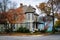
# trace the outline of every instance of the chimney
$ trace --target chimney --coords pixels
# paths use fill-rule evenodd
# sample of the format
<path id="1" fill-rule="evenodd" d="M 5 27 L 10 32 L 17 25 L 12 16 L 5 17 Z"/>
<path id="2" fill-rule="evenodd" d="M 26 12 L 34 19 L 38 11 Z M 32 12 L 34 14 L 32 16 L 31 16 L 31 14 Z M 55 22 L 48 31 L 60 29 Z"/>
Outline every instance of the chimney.
<path id="1" fill-rule="evenodd" d="M 23 7 L 23 5 L 24 4 L 20 3 L 20 7 Z"/>

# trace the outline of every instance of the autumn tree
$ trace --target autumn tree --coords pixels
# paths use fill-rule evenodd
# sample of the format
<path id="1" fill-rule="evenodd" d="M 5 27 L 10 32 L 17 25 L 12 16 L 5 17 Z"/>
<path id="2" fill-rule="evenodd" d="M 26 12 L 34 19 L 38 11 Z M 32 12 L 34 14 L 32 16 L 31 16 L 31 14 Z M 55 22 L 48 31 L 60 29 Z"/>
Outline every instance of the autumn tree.
<path id="1" fill-rule="evenodd" d="M 7 12 L 7 16 L 8 26 L 9 28 L 9 24 L 10 22 L 10 27 L 9 30 L 10 28 L 10 32 L 12 32 L 15 25 L 16 19 L 18 15 L 17 15 L 15 10 L 16 8 L 17 3 L 15 2 L 10 2 L 10 7 L 8 11 Z"/>
<path id="2" fill-rule="evenodd" d="M 2 21 L 4 25 L 5 31 L 7 30 L 7 20 L 5 19 L 7 19 L 6 15 L 8 15 L 6 13 L 8 8 L 9 0 L 0 0 L 3 2 L 0 2 L 0 9 L 1 17 L 0 21 Z"/>
<path id="3" fill-rule="evenodd" d="M 48 16 L 49 16 L 51 11 L 51 7 L 47 5 L 49 4 L 45 3 L 40 3 L 39 7 L 42 12 L 43 13 L 44 13 Z"/>
<path id="4" fill-rule="evenodd" d="M 60 6 L 60 0 L 48 0 L 48 2 L 46 3 L 40 3 L 38 7 L 37 5 L 38 10 L 39 8 L 43 14 L 44 13 L 48 16 L 52 16 L 53 20 L 53 32 L 55 30 L 54 27 L 54 23 L 55 17 L 58 18 L 58 12 L 60 8 L 59 4 Z"/>
<path id="5" fill-rule="evenodd" d="M 10 9 L 12 9 L 16 8 L 16 2 L 12 2 L 9 0 L 2 0 L 2 2 L 0 2 L 0 12 L 3 14 L 1 15 L 3 20 L 5 21 L 4 24 L 5 30 L 7 30 L 8 26 L 7 22 L 9 21 L 7 16 L 8 14 L 8 12 L 6 12 Z"/>

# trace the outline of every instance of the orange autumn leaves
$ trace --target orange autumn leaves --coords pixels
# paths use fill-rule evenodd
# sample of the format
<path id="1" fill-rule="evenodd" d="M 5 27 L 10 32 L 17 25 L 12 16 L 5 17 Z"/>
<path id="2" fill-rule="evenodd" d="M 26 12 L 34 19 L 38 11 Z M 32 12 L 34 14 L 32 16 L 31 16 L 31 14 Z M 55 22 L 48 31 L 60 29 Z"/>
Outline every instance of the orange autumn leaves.
<path id="1" fill-rule="evenodd" d="M 23 12 L 23 7 L 20 7 L 16 9 L 10 9 L 7 14 L 7 18 L 10 24 L 11 23 L 22 23 L 24 21 L 25 17 L 24 10 Z"/>
<path id="2" fill-rule="evenodd" d="M 5 17 L 6 19 L 6 15 L 4 13 L 0 13 L 0 23 L 2 23 L 6 22 Z"/>
<path id="3" fill-rule="evenodd" d="M 46 4 L 47 3 L 41 3 L 39 6 L 39 7 L 41 10 L 45 10 Z"/>

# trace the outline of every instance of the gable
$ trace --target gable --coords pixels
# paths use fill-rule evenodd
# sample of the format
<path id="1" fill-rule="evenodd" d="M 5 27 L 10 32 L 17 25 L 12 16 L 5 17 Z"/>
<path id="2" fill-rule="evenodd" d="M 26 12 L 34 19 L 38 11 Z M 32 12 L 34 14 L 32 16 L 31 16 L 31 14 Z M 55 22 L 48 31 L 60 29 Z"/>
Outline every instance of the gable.
<path id="1" fill-rule="evenodd" d="M 26 10 L 26 12 L 35 12 L 35 9 L 33 7 L 29 5 Z"/>

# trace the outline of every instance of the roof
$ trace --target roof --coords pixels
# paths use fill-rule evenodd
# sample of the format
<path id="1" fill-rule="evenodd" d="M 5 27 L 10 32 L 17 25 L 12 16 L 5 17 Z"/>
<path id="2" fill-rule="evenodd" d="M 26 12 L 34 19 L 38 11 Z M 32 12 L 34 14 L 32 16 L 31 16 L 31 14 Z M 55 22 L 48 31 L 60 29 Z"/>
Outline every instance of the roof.
<path id="1" fill-rule="evenodd" d="M 16 10 L 16 13 L 20 13 L 18 14 L 22 13 L 23 15 L 24 12 L 23 7 L 20 7 L 14 10 Z"/>
<path id="2" fill-rule="evenodd" d="M 37 13 L 34 13 L 34 15 L 39 16 Z"/>
<path id="3" fill-rule="evenodd" d="M 35 12 L 36 9 L 30 5 L 27 7 L 26 13 L 27 12 Z"/>
<path id="4" fill-rule="evenodd" d="M 25 5 L 23 7 L 25 13 L 26 11 L 28 7 L 29 6 Z"/>
<path id="5" fill-rule="evenodd" d="M 25 17 L 25 15 L 23 11 L 23 7 L 20 7 L 16 9 L 11 9 L 8 11 L 7 18 L 10 24 L 11 23 L 20 23 L 24 21 Z"/>

